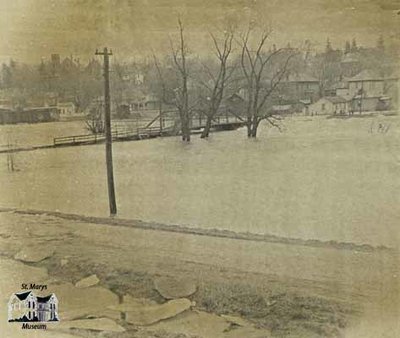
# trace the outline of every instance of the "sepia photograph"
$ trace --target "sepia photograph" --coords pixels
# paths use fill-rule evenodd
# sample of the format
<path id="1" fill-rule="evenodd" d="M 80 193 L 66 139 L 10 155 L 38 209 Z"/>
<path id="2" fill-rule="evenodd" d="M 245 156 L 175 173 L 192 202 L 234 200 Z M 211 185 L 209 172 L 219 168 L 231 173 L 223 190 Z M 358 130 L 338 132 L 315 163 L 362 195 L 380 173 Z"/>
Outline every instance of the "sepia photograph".
<path id="1" fill-rule="evenodd" d="M 0 0 L 0 338 L 400 338 L 400 0 Z"/>

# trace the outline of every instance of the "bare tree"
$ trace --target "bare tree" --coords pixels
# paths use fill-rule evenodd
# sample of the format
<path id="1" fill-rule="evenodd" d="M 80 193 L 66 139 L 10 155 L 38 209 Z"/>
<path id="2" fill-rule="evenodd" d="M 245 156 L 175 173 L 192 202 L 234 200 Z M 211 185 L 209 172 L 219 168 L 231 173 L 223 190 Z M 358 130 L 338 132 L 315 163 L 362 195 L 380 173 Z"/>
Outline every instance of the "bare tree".
<path id="1" fill-rule="evenodd" d="M 206 102 L 207 107 L 205 111 L 206 117 L 206 124 L 200 138 L 207 138 L 211 129 L 212 121 L 217 114 L 221 104 L 226 86 L 234 71 L 234 67 L 229 68 L 228 61 L 232 51 L 233 45 L 233 40 L 234 36 L 232 31 L 225 32 L 222 44 L 219 44 L 216 38 L 212 33 L 210 35 L 213 41 L 214 46 L 218 63 L 218 68 L 216 72 L 210 69 L 210 67 L 203 63 L 206 75 L 210 81 L 200 81 L 205 88 L 207 97 Z"/>
<path id="2" fill-rule="evenodd" d="M 157 58 L 153 53 L 154 62 L 161 87 L 162 102 L 167 105 L 176 107 L 179 115 L 179 120 L 182 140 L 186 142 L 190 142 L 191 134 L 191 112 L 194 108 L 189 105 L 189 90 L 188 86 L 189 78 L 188 63 L 187 59 L 188 55 L 188 49 L 185 40 L 183 23 L 178 17 L 179 43 L 176 47 L 170 38 L 170 42 L 172 59 L 172 69 L 174 74 L 171 75 L 167 68 L 165 71 Z M 168 83 L 166 80 L 168 77 Z"/>
<path id="3" fill-rule="evenodd" d="M 104 108 L 102 105 L 98 104 L 97 106 L 91 108 L 91 109 L 89 113 L 86 117 L 86 122 L 85 120 L 86 128 L 87 130 L 94 134 L 104 134 L 105 130 L 104 118 L 103 114 Z"/>
<path id="4" fill-rule="evenodd" d="M 247 117 L 247 134 L 249 138 L 256 138 L 258 127 L 262 120 L 267 120 L 272 126 L 278 126 L 275 121 L 280 118 L 275 117 L 272 111 L 267 109 L 267 102 L 272 96 L 287 73 L 290 59 L 295 55 L 293 49 L 289 48 L 274 49 L 269 52 L 265 52 L 266 43 L 271 34 L 271 30 L 266 30 L 262 31 L 260 37 L 253 46 L 250 40 L 255 33 L 252 27 L 249 27 L 247 31 L 240 37 L 239 42 L 241 49 L 241 53 L 240 57 L 242 70 L 245 80 L 247 96 L 247 107 L 246 111 Z"/>
<path id="5" fill-rule="evenodd" d="M 189 75 L 187 67 L 187 59 L 188 51 L 184 35 L 184 27 L 180 18 L 178 18 L 179 34 L 179 44 L 176 48 L 171 40 L 171 49 L 173 58 L 173 62 L 178 76 L 180 84 L 175 90 L 175 104 L 178 110 L 181 126 L 182 141 L 190 142 L 191 133 L 190 124 L 190 113 L 189 100 L 188 81 Z"/>

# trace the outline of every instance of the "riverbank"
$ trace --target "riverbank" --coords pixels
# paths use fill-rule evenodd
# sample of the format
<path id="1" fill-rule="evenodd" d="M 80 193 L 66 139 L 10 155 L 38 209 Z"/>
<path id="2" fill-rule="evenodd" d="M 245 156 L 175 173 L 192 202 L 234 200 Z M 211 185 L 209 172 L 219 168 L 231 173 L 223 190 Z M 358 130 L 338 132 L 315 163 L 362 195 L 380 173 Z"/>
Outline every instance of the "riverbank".
<path id="1" fill-rule="evenodd" d="M 37 215 L 52 216 L 68 220 L 97 224 L 104 224 L 116 226 L 128 227 L 149 230 L 154 230 L 168 232 L 172 232 L 202 236 L 217 237 L 232 239 L 276 243 L 290 245 L 316 247 L 341 249 L 370 252 L 383 250 L 396 252 L 395 249 L 383 245 L 375 246 L 367 244 L 359 244 L 348 242 L 326 241 L 314 240 L 305 240 L 297 238 L 290 238 L 264 234 L 264 235 L 246 232 L 247 233 L 215 229 L 206 229 L 191 227 L 187 227 L 179 225 L 168 225 L 157 223 L 146 222 L 139 220 L 125 219 L 117 217 L 113 218 L 107 217 L 98 217 L 42 210 L 27 210 L 12 208 L 0 208 L 0 212 L 13 212 L 17 214 L 28 215 Z"/>
<path id="2" fill-rule="evenodd" d="M 58 292 L 60 305 L 63 309 L 61 323 L 71 316 L 74 294 L 84 292 L 64 285 L 73 285 L 89 275 L 96 274 L 99 280 L 98 285 L 89 288 L 87 292 L 94 292 L 93 288 L 109 290 L 118 300 L 128 296 L 154 304 L 163 304 L 167 302 L 155 289 L 155 280 L 165 277 L 191 280 L 196 286 L 196 292 L 188 297 L 192 304 L 191 309 L 155 324 L 145 326 L 130 324 L 119 312 L 99 311 L 89 305 L 81 304 L 77 308 L 84 307 L 86 311 L 67 321 L 69 326 L 76 319 L 108 318 L 125 330 L 120 332 L 104 331 L 105 337 L 244 337 L 369 337 L 365 335 L 357 335 L 369 322 L 364 315 L 380 310 L 380 316 L 374 320 L 396 318 L 399 308 L 398 255 L 390 251 L 380 250 L 369 252 L 328 247 L 322 248 L 207 236 L 185 233 L 169 232 L 98 223 L 64 218 L 53 215 L 25 213 L 3 210 L 0 214 L 1 227 L 0 234 L 1 260 L 13 261 L 22 248 L 35 248 L 41 252 L 52 252 L 49 256 L 41 261 L 22 264 L 16 261 L 10 275 L 26 276 L 31 268 L 49 274 L 32 281 L 47 280 L 49 292 Z M 61 329 L 63 325 L 52 324 L 53 338 L 60 332 L 86 337 L 97 336 L 98 332 L 84 329 Z M 17 277 L 12 280 L 2 277 L 2 297 L 4 305 L 10 296 L 4 290 L 18 291 Z M 224 315 L 233 316 L 238 323 L 232 324 Z M 199 325 L 199 315 L 203 321 L 208 320 Z M 1 271 L 2 276 L 7 276 L 7 271 Z M 65 289 L 70 290 L 69 296 L 64 293 Z"/>

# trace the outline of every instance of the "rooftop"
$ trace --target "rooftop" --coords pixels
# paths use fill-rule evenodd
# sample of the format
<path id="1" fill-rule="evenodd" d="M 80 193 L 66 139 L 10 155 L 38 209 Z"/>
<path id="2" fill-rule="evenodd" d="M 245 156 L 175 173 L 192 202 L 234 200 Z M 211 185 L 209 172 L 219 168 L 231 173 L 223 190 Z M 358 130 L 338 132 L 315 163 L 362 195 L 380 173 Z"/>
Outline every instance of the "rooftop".
<path id="1" fill-rule="evenodd" d="M 21 299 L 21 301 L 26 299 L 31 292 L 32 291 L 26 291 L 28 292 L 18 293 L 14 294 L 17 296 L 20 301 Z"/>
<path id="2" fill-rule="evenodd" d="M 348 80 L 349 82 L 368 81 L 383 81 L 384 79 L 382 75 L 377 71 L 373 70 L 363 70 L 358 74 Z"/>
<path id="3" fill-rule="evenodd" d="M 49 295 L 45 297 L 37 297 L 38 303 L 47 303 L 51 297 L 53 295 Z"/>

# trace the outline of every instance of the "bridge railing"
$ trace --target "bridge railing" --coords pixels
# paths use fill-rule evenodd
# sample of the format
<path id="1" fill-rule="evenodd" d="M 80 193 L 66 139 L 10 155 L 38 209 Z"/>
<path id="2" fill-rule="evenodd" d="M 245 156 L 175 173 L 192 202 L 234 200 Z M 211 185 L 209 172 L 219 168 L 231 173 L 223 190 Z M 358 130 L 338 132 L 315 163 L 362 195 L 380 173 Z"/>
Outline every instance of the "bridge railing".
<path id="1" fill-rule="evenodd" d="M 163 122 L 164 126 L 161 130 L 160 126 L 138 127 L 126 126 L 126 127 L 119 125 L 112 128 L 112 140 L 125 139 L 139 139 L 160 136 L 163 132 L 171 129 L 172 124 L 167 126 Z M 100 134 L 87 134 L 53 138 L 54 146 L 88 144 L 104 142 L 106 136 L 102 133 Z M 235 116 L 215 116 L 212 122 L 212 127 L 233 124 L 243 123 L 243 120 Z M 191 122 L 191 129 L 200 129 L 205 127 L 206 117 L 205 117 L 199 119 L 193 118 Z M 154 123 L 155 119 L 151 122 Z M 171 121 L 176 121 L 172 119 Z"/>
<path id="2" fill-rule="evenodd" d="M 76 144 L 95 143 L 102 142 L 106 139 L 104 134 L 85 134 L 83 135 L 78 135 L 62 137 L 58 137 L 53 139 L 55 147 L 56 146 L 71 144 Z M 130 138 L 136 138 L 156 136 L 160 134 L 160 127 L 151 127 L 149 128 L 138 128 L 135 130 L 113 130 L 111 134 L 112 134 L 112 139 L 114 140 Z"/>
<path id="3" fill-rule="evenodd" d="M 79 144 L 91 142 L 96 143 L 104 140 L 105 136 L 102 134 L 88 134 L 84 135 L 77 135 L 64 137 L 60 137 L 54 138 L 54 145 L 56 146 L 68 144 Z"/>

